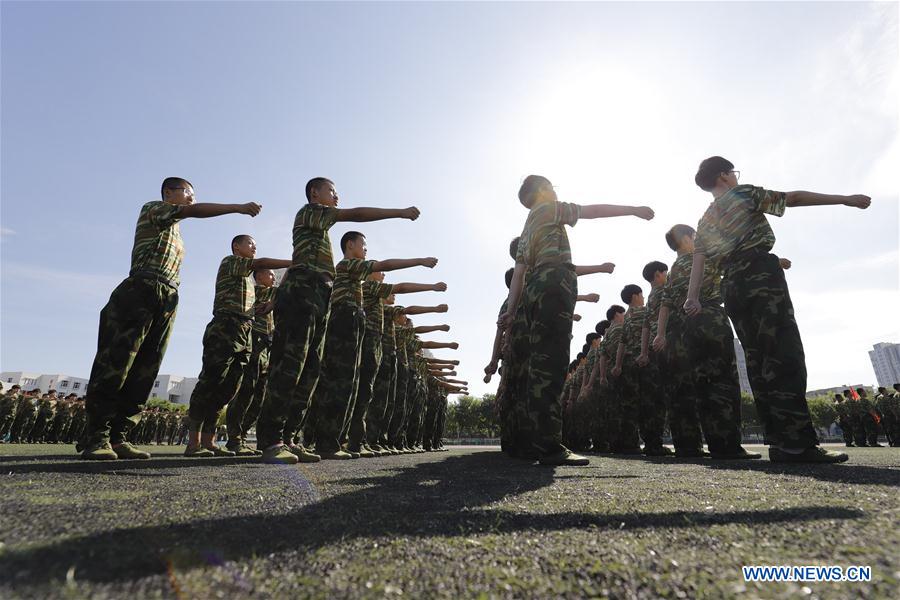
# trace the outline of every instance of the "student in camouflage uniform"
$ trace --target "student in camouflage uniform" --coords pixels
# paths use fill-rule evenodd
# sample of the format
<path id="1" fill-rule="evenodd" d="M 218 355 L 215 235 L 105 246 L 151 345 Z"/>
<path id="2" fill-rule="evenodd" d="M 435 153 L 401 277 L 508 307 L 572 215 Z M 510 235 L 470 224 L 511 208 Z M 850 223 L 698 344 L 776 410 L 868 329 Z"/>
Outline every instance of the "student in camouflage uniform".
<path id="1" fill-rule="evenodd" d="M 667 414 L 671 415 L 670 389 L 669 376 L 664 353 L 655 351 L 650 344 L 657 334 L 659 312 L 661 307 L 664 287 L 667 281 L 668 266 L 660 261 L 652 261 L 643 267 L 642 276 L 651 286 L 646 305 L 646 314 L 640 334 L 640 350 L 635 362 L 644 372 L 642 383 L 644 391 L 643 398 L 655 398 L 659 406 L 663 407 Z M 670 421 L 669 430 L 673 429 Z"/>
<path id="2" fill-rule="evenodd" d="M 158 373 L 174 320 L 178 299 L 179 274 L 184 250 L 178 222 L 186 218 L 204 218 L 236 213 L 256 216 L 262 208 L 257 203 L 237 204 L 195 204 L 193 186 L 186 179 L 171 177 L 163 181 L 161 189 L 162 201 L 147 202 L 141 209 L 137 222 L 129 276 L 114 290 L 107 304 L 101 312 L 97 352 L 92 369 L 85 401 L 88 420 L 82 440 L 76 448 L 84 459 L 109 460 L 120 458 L 149 458 L 149 454 L 136 449 L 126 439 Z"/>
<path id="3" fill-rule="evenodd" d="M 252 338 L 250 358 L 243 376 L 238 393 L 228 406 L 226 412 L 226 423 L 228 435 L 227 450 L 234 452 L 238 456 L 252 456 L 258 452 L 245 444 L 245 437 L 255 421 L 259 405 L 264 394 L 269 362 L 269 351 L 274 323 L 273 307 L 276 290 L 275 283 L 275 273 L 270 269 L 254 270 L 255 315 L 253 321 L 251 334 Z"/>
<path id="4" fill-rule="evenodd" d="M 628 306 L 622 328 L 622 337 L 617 348 L 614 375 L 618 378 L 621 374 L 622 390 L 620 401 L 621 409 L 629 420 L 637 419 L 640 436 L 644 442 L 643 453 L 648 456 L 668 456 L 672 454 L 671 450 L 663 446 L 662 438 L 666 420 L 666 407 L 662 397 L 652 393 L 648 381 L 649 372 L 636 362 L 641 353 L 642 335 L 647 312 L 642 289 L 637 284 L 629 284 L 621 291 L 621 298 Z"/>
<path id="5" fill-rule="evenodd" d="M 606 409 L 605 405 L 601 407 L 601 390 L 598 384 L 600 362 L 605 335 L 610 325 L 610 321 L 603 319 L 595 325 L 595 332 L 597 336 L 591 343 L 586 362 L 586 378 L 580 394 L 583 398 L 579 401 L 583 404 L 583 419 L 589 430 L 588 434 L 591 439 L 591 450 L 596 453 L 602 453 L 609 452 L 609 437 L 606 428 Z"/>
<path id="6" fill-rule="evenodd" d="M 256 313 L 255 288 L 251 275 L 255 270 L 285 268 L 291 265 L 291 260 L 256 258 L 256 242 L 250 235 L 238 235 L 231 240 L 232 253 L 221 261 L 216 278 L 213 316 L 204 333 L 202 368 L 187 411 L 190 419 L 188 442 L 184 455 L 188 457 L 234 456 L 234 452 L 221 448 L 214 443 L 220 412 L 237 394 L 252 353 L 252 328 Z M 271 310 L 271 306 L 260 307 L 261 312 Z"/>
<path id="7" fill-rule="evenodd" d="M 865 430 L 866 440 L 869 447 L 884 447 L 878 442 L 879 432 L 879 427 L 882 420 L 882 416 L 870 400 L 865 389 L 860 387 L 855 389 L 859 398 L 859 413 L 861 422 Z"/>
<path id="8" fill-rule="evenodd" d="M 393 295 L 429 291 L 444 292 L 447 288 L 446 283 L 427 284 L 409 283 L 385 284 L 383 272 L 377 271 L 371 274 L 363 284 L 363 301 L 365 317 L 365 332 L 363 337 L 359 373 L 359 384 L 356 401 L 349 421 L 348 442 L 349 453 L 358 453 L 363 457 L 381 456 L 381 452 L 372 448 L 368 443 L 366 427 L 367 414 L 374 395 L 375 381 L 383 359 L 384 301 Z M 432 329 L 436 330 L 449 331 L 449 326 L 441 325 Z"/>
<path id="9" fill-rule="evenodd" d="M 894 446 L 894 442 L 893 433 L 895 425 L 893 421 L 894 417 L 890 405 L 890 396 L 885 387 L 879 387 L 876 395 L 874 399 L 874 405 L 875 411 L 881 416 L 881 428 L 887 439 L 889 446 Z"/>
<path id="10" fill-rule="evenodd" d="M 432 268 L 438 263 L 436 258 L 393 259 L 381 261 L 366 261 L 367 248 L 365 235 L 351 230 L 342 237 L 340 244 L 344 257 L 335 267 L 336 273 L 331 299 L 330 313 L 324 348 L 321 379 L 313 400 L 316 405 L 315 436 L 316 452 L 324 459 L 347 459 L 353 456 L 341 449 L 344 436 L 348 434 L 350 421 L 355 405 L 359 381 L 359 367 L 366 322 L 363 306 L 363 281 L 374 271 L 382 272 L 421 266 Z"/>
<path id="11" fill-rule="evenodd" d="M 842 431 L 843 438 L 847 447 L 853 447 L 853 420 L 851 414 L 849 403 L 841 394 L 834 394 L 835 410 L 838 416 L 838 424 Z"/>
<path id="12" fill-rule="evenodd" d="M 16 411 L 21 395 L 21 387 L 18 385 L 13 385 L 0 399 L 0 443 L 4 443 L 6 438 L 9 434 L 16 419 Z"/>
<path id="13" fill-rule="evenodd" d="M 28 443 L 38 412 L 38 408 L 40 397 L 40 389 L 35 389 L 21 395 L 16 410 L 16 414 L 10 435 L 11 441 L 15 443 Z"/>
<path id="14" fill-rule="evenodd" d="M 699 296 L 703 309 L 693 317 L 685 318 L 680 308 L 687 297 L 694 249 L 694 230 L 686 225 L 676 225 L 666 235 L 679 254 L 670 272 L 664 289 L 655 347 L 664 350 L 670 338 L 665 335 L 670 320 L 677 323 L 681 338 L 675 341 L 673 362 L 676 369 L 686 373 L 678 373 L 681 414 L 677 415 L 680 430 L 692 432 L 695 428 L 688 422 L 698 420 L 712 458 L 729 460 L 762 458 L 760 454 L 747 452 L 741 445 L 740 387 L 731 328 L 721 302 L 719 290 L 721 275 L 713 261 L 705 263 Z"/>
<path id="15" fill-rule="evenodd" d="M 549 465 L 586 465 L 589 459 L 574 454 L 561 443 L 561 424 L 558 399 L 563 385 L 577 291 L 576 274 L 564 225 L 574 226 L 580 218 L 588 219 L 629 215 L 650 219 L 654 214 L 649 208 L 621 207 L 606 205 L 582 206 L 558 202 L 553 186 L 545 177 L 531 175 L 524 180 L 519 192 L 520 203 L 530 211 L 519 241 L 515 270 L 506 314 L 499 320 L 506 328 L 511 325 L 522 297 L 528 327 L 529 349 L 526 394 L 529 418 L 533 431 L 532 443 L 540 455 L 539 463 Z"/>
<path id="16" fill-rule="evenodd" d="M 777 462 L 842 462 L 847 460 L 847 454 L 827 451 L 819 447 L 806 402 L 806 369 L 803 348 L 784 274 L 778 257 L 770 253 L 776 238 L 764 215 L 783 216 L 786 207 L 841 204 L 866 209 L 871 202 L 868 196 L 839 196 L 800 191 L 782 193 L 748 185 L 738 185 L 738 174 L 732 163 L 716 155 L 702 162 L 695 177 L 698 187 L 713 194 L 714 200 L 698 224 L 689 291 L 684 307 L 689 317 L 701 313 L 700 288 L 706 259 L 718 264 L 724 273 L 722 288 L 726 311 L 746 353 L 748 372 L 758 412 L 770 444 L 770 460 Z"/>
<path id="17" fill-rule="evenodd" d="M 328 230 L 338 221 L 366 222 L 394 218 L 414 220 L 419 216 L 418 208 L 396 209 L 361 208 L 337 209 L 338 197 L 333 181 L 318 176 L 306 184 L 307 205 L 298 210 L 293 227 L 293 243 L 294 249 L 292 265 L 281 284 L 275 302 L 275 319 L 278 324 L 273 336 L 267 392 L 262 405 L 257 426 L 257 447 L 264 452 L 264 462 L 294 464 L 301 459 L 283 443 L 291 441 L 294 432 L 285 430 L 289 416 L 304 414 L 310 399 L 305 390 L 312 394 L 316 385 L 301 386 L 305 393 L 297 393 L 298 383 L 302 383 L 305 369 L 310 369 L 306 380 L 317 381 L 335 272 Z M 316 460 L 315 456 L 300 449 L 303 460 Z"/>
<path id="18" fill-rule="evenodd" d="M 625 314 L 625 307 L 614 305 L 607 310 L 606 316 L 610 324 L 600 348 L 601 352 L 599 368 L 599 383 L 601 387 L 603 411 L 600 417 L 606 424 L 605 431 L 610 451 L 615 454 L 634 455 L 642 453 L 639 443 L 637 416 L 635 410 L 628 410 L 628 404 L 623 398 L 625 390 L 621 375 L 614 370 L 618 348 L 622 339 Z"/>

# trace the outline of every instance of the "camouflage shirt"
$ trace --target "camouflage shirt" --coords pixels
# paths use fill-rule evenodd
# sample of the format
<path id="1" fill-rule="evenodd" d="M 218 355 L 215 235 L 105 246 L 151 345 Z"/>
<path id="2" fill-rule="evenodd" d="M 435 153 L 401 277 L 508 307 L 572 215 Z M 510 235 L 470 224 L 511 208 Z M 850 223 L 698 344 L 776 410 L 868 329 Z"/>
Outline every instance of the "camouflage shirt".
<path id="1" fill-rule="evenodd" d="M 142 206 L 136 225 L 131 261 L 130 276 L 140 271 L 170 281 L 174 286 L 179 283 L 181 266 L 184 255 L 184 247 L 178 223 L 181 219 L 181 207 L 161 201 L 151 201 Z"/>
<path id="2" fill-rule="evenodd" d="M 397 350 L 396 337 L 396 327 L 394 319 L 397 314 L 403 310 L 403 306 L 393 305 L 384 305 L 383 308 L 384 323 L 382 333 L 382 345 L 384 353 L 396 354 Z"/>
<path id="3" fill-rule="evenodd" d="M 363 303 L 366 315 L 366 335 L 381 336 L 385 326 L 384 309 L 383 301 L 393 293 L 393 285 L 368 280 L 362 283 L 363 297 Z"/>
<path id="4" fill-rule="evenodd" d="M 657 333 L 658 327 L 658 319 L 664 293 L 664 286 L 651 288 L 647 302 L 647 312 L 643 327 L 650 329 L 650 336 L 649 340 L 651 344 Z"/>
<path id="5" fill-rule="evenodd" d="M 626 314 L 622 329 L 621 341 L 624 346 L 625 356 L 635 359 L 641 353 L 641 338 L 643 326 L 647 315 L 647 311 L 646 307 L 630 307 Z"/>
<path id="6" fill-rule="evenodd" d="M 407 339 L 408 334 L 413 331 L 410 327 L 395 325 L 395 339 L 398 367 L 404 367 L 408 365 L 407 348 L 408 348 Z"/>
<path id="7" fill-rule="evenodd" d="M 254 331 L 264 334 L 272 334 L 274 327 L 274 311 L 271 311 L 264 315 L 255 315 L 253 326 Z M 254 305 L 259 306 L 275 298 L 277 288 L 273 286 L 269 287 L 254 285 L 256 301 Z"/>
<path id="8" fill-rule="evenodd" d="M 336 276 L 334 282 L 331 297 L 332 305 L 343 303 L 352 305 L 360 308 L 363 307 L 363 300 L 362 281 L 372 272 L 375 261 L 369 261 L 358 259 L 342 259 L 335 267 Z"/>
<path id="9" fill-rule="evenodd" d="M 669 274 L 666 286 L 663 290 L 662 305 L 669 308 L 671 317 L 675 312 L 680 313 L 686 299 L 689 286 L 693 259 L 693 254 L 689 253 L 679 256 L 673 264 Z M 700 287 L 699 300 L 704 304 L 721 304 L 720 288 L 721 280 L 721 273 L 716 262 L 712 260 L 706 260 Z"/>
<path id="10" fill-rule="evenodd" d="M 333 279 L 335 278 L 335 270 L 331 244 L 328 231 L 337 220 L 337 209 L 316 204 L 307 204 L 300 209 L 296 215 L 293 227 L 293 246 L 292 267 L 303 267 L 326 275 Z"/>
<path id="11" fill-rule="evenodd" d="M 618 345 L 622 338 L 623 328 L 622 324 L 614 323 L 607 329 L 606 334 L 601 344 L 601 353 L 606 357 L 607 363 L 607 374 L 611 370 L 615 363 Z"/>
<path id="12" fill-rule="evenodd" d="M 253 316 L 253 309 L 255 302 L 255 286 L 251 277 L 253 259 L 231 255 L 224 258 L 221 262 L 218 270 L 215 287 L 215 296 L 213 308 L 213 314 L 222 312 L 250 317 Z"/>
<path id="13" fill-rule="evenodd" d="M 523 264 L 529 269 L 551 264 L 572 264 L 570 245 L 564 225 L 574 226 L 580 217 L 581 207 L 575 204 L 551 201 L 536 204 L 530 211 L 519 239 L 516 261 L 517 264 Z"/>
<path id="14" fill-rule="evenodd" d="M 698 224 L 695 245 L 695 252 L 704 254 L 707 258 L 716 262 L 723 261 L 730 263 L 733 254 L 755 249 L 764 252 L 770 252 L 775 242 L 775 236 L 764 214 L 782 217 L 786 207 L 786 194 L 748 185 L 738 185 L 713 201 Z"/>

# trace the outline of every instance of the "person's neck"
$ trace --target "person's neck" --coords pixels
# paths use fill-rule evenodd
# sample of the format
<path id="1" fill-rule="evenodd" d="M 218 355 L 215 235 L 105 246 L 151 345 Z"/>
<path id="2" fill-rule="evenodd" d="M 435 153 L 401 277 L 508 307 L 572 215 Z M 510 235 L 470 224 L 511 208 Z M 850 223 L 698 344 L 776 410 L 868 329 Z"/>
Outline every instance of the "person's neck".
<path id="1" fill-rule="evenodd" d="M 729 191 L 734 188 L 725 184 L 717 184 L 711 192 L 715 199 L 717 199 L 729 192 Z"/>

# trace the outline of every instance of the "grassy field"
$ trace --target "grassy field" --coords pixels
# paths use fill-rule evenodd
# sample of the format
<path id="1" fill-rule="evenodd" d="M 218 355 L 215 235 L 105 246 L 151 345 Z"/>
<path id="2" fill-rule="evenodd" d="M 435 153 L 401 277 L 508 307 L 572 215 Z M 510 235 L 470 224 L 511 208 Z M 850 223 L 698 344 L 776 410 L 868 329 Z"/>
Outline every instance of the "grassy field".
<path id="1" fill-rule="evenodd" d="M 265 465 L 254 459 L 184 459 L 179 448 L 151 447 L 153 460 L 97 464 L 77 461 L 68 446 L 0 445 L 0 598 L 26 598 L 449 597 L 780 598 L 800 595 L 811 598 L 900 598 L 900 449 L 850 448 L 851 463 L 816 467 L 692 460 L 593 457 L 587 468 L 547 468 L 505 458 L 495 448 L 457 448 L 448 452 L 288 467 Z M 744 583 L 741 565 L 871 565 L 871 583 Z"/>

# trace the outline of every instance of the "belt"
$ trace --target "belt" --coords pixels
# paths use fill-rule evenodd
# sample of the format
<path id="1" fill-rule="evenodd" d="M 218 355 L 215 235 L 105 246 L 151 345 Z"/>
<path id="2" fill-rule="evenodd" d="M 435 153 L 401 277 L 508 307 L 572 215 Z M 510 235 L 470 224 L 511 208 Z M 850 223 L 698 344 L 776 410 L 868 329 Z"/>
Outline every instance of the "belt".
<path id="1" fill-rule="evenodd" d="M 165 278 L 154 272 L 139 270 L 129 274 L 129 277 L 161 283 L 177 291 L 179 285 L 172 280 Z"/>

